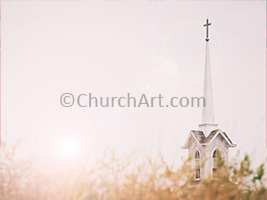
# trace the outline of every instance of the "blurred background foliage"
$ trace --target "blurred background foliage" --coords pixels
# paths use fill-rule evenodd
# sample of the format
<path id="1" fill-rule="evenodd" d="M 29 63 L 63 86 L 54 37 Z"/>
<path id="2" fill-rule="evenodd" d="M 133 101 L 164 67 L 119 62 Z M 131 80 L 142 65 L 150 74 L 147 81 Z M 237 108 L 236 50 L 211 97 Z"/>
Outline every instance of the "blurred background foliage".
<path id="1" fill-rule="evenodd" d="M 168 166 L 164 160 L 160 155 L 155 159 L 148 158 L 144 159 L 140 159 L 135 151 L 127 156 L 117 156 L 111 151 L 107 151 L 103 153 L 103 157 L 92 163 L 83 162 L 71 163 L 65 160 L 50 160 L 48 165 L 47 158 L 41 157 L 28 159 L 15 157 L 19 150 L 18 145 L 8 145 L 2 141 L 1 151 L 0 170 L 0 200 L 166 200 L 200 199 L 207 200 L 235 200 L 250 199 L 261 200 L 266 199 L 266 195 L 265 164 L 260 165 L 256 170 L 252 169 L 249 156 L 247 155 L 241 160 L 239 154 L 226 165 L 222 159 L 218 159 L 218 169 L 216 174 L 216 178 L 209 178 L 196 182 L 194 178 L 195 172 L 192 168 L 191 159 L 184 160 L 181 168 L 174 170 L 173 167 Z"/>

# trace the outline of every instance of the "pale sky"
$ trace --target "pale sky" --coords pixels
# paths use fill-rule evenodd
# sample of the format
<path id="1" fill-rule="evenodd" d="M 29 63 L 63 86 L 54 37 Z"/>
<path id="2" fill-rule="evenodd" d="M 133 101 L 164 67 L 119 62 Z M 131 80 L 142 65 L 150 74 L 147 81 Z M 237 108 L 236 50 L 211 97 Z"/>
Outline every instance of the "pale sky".
<path id="1" fill-rule="evenodd" d="M 89 151 L 95 155 L 107 147 L 120 154 L 139 148 L 144 154 L 153 155 L 160 151 L 169 163 L 179 163 L 181 156 L 187 157 L 187 151 L 180 148 L 184 143 L 191 129 L 197 129 L 201 119 L 201 108 L 81 108 L 77 107 L 63 108 L 59 102 L 60 94 L 67 92 L 77 94 L 90 92 L 98 96 L 125 96 L 128 92 L 137 96 L 141 94 L 156 95 L 160 93 L 165 96 L 202 96 L 204 73 L 205 43 L 205 29 L 203 25 L 208 16 L 212 25 L 210 29 L 210 50 L 215 116 L 220 129 L 226 132 L 237 145 L 236 149 L 230 149 L 230 159 L 239 150 L 252 156 L 253 163 L 258 165 L 266 160 L 266 63 L 265 53 L 266 5 L 265 1 L 173 1 L 149 1 L 143 0 L 113 1 L 86 0 L 82 1 L 2 1 L 2 126 L 2 133 L 5 131 L 11 141 L 21 137 L 28 137 L 27 141 L 21 151 L 26 157 L 34 152 L 48 151 L 53 143 L 58 144 L 66 138 L 77 142 L 78 146 L 83 146 L 83 151 Z M 7 136 L 2 136 L 4 141 Z"/>

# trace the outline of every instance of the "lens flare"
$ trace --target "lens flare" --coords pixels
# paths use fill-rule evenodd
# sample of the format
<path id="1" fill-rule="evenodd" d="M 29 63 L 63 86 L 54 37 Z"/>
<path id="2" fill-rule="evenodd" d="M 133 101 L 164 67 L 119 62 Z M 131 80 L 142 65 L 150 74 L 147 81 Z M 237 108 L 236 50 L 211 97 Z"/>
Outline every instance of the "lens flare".
<path id="1" fill-rule="evenodd" d="M 70 140 L 67 140 L 63 141 L 60 145 L 60 150 L 61 154 L 65 157 L 70 157 L 75 156 L 76 152 L 77 152 L 77 148 L 76 144 L 72 141 Z"/>

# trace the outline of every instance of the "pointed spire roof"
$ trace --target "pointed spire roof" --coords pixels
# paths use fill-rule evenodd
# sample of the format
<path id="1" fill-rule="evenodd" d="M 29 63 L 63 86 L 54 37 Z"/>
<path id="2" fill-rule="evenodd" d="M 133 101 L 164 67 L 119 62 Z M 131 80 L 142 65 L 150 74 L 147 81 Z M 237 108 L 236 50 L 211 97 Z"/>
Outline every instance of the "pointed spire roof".
<path id="1" fill-rule="evenodd" d="M 210 64 L 209 45 L 209 40 L 208 35 L 207 33 L 206 35 L 206 45 L 205 66 L 204 85 L 204 89 L 203 96 L 205 100 L 205 104 L 202 111 L 202 119 L 201 124 L 199 124 L 200 129 L 202 129 L 206 136 L 207 135 L 213 130 L 216 129 L 217 125 L 215 122 L 214 110 L 213 101 L 212 84 L 211 69 Z M 206 26 L 207 30 L 206 30 L 208 34 L 208 32 L 208 26 L 212 24 L 208 22 L 208 18 L 207 20 L 207 23 L 203 26 Z"/>
<path id="2" fill-rule="evenodd" d="M 212 84 L 211 71 L 210 67 L 209 48 L 209 44 L 210 43 L 206 42 L 206 53 L 205 66 L 204 85 L 204 89 L 203 96 L 205 99 L 205 106 L 203 107 L 202 114 L 202 124 L 214 124 L 215 122 L 214 110 L 213 101 Z"/>

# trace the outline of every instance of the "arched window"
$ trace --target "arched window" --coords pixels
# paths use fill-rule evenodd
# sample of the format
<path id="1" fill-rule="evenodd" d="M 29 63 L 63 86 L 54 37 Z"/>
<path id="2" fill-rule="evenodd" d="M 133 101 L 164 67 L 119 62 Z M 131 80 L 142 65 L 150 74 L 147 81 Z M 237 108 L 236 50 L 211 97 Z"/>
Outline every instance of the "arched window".
<path id="1" fill-rule="evenodd" d="M 215 149 L 213 152 L 212 156 L 213 164 L 212 171 L 213 177 L 216 177 L 216 174 L 218 166 L 219 158 L 221 157 L 221 153 L 219 149 Z"/>
<path id="2" fill-rule="evenodd" d="M 195 179 L 198 180 L 200 179 L 200 169 L 201 163 L 200 152 L 197 150 L 195 153 L 195 171 L 196 169 Z"/>

